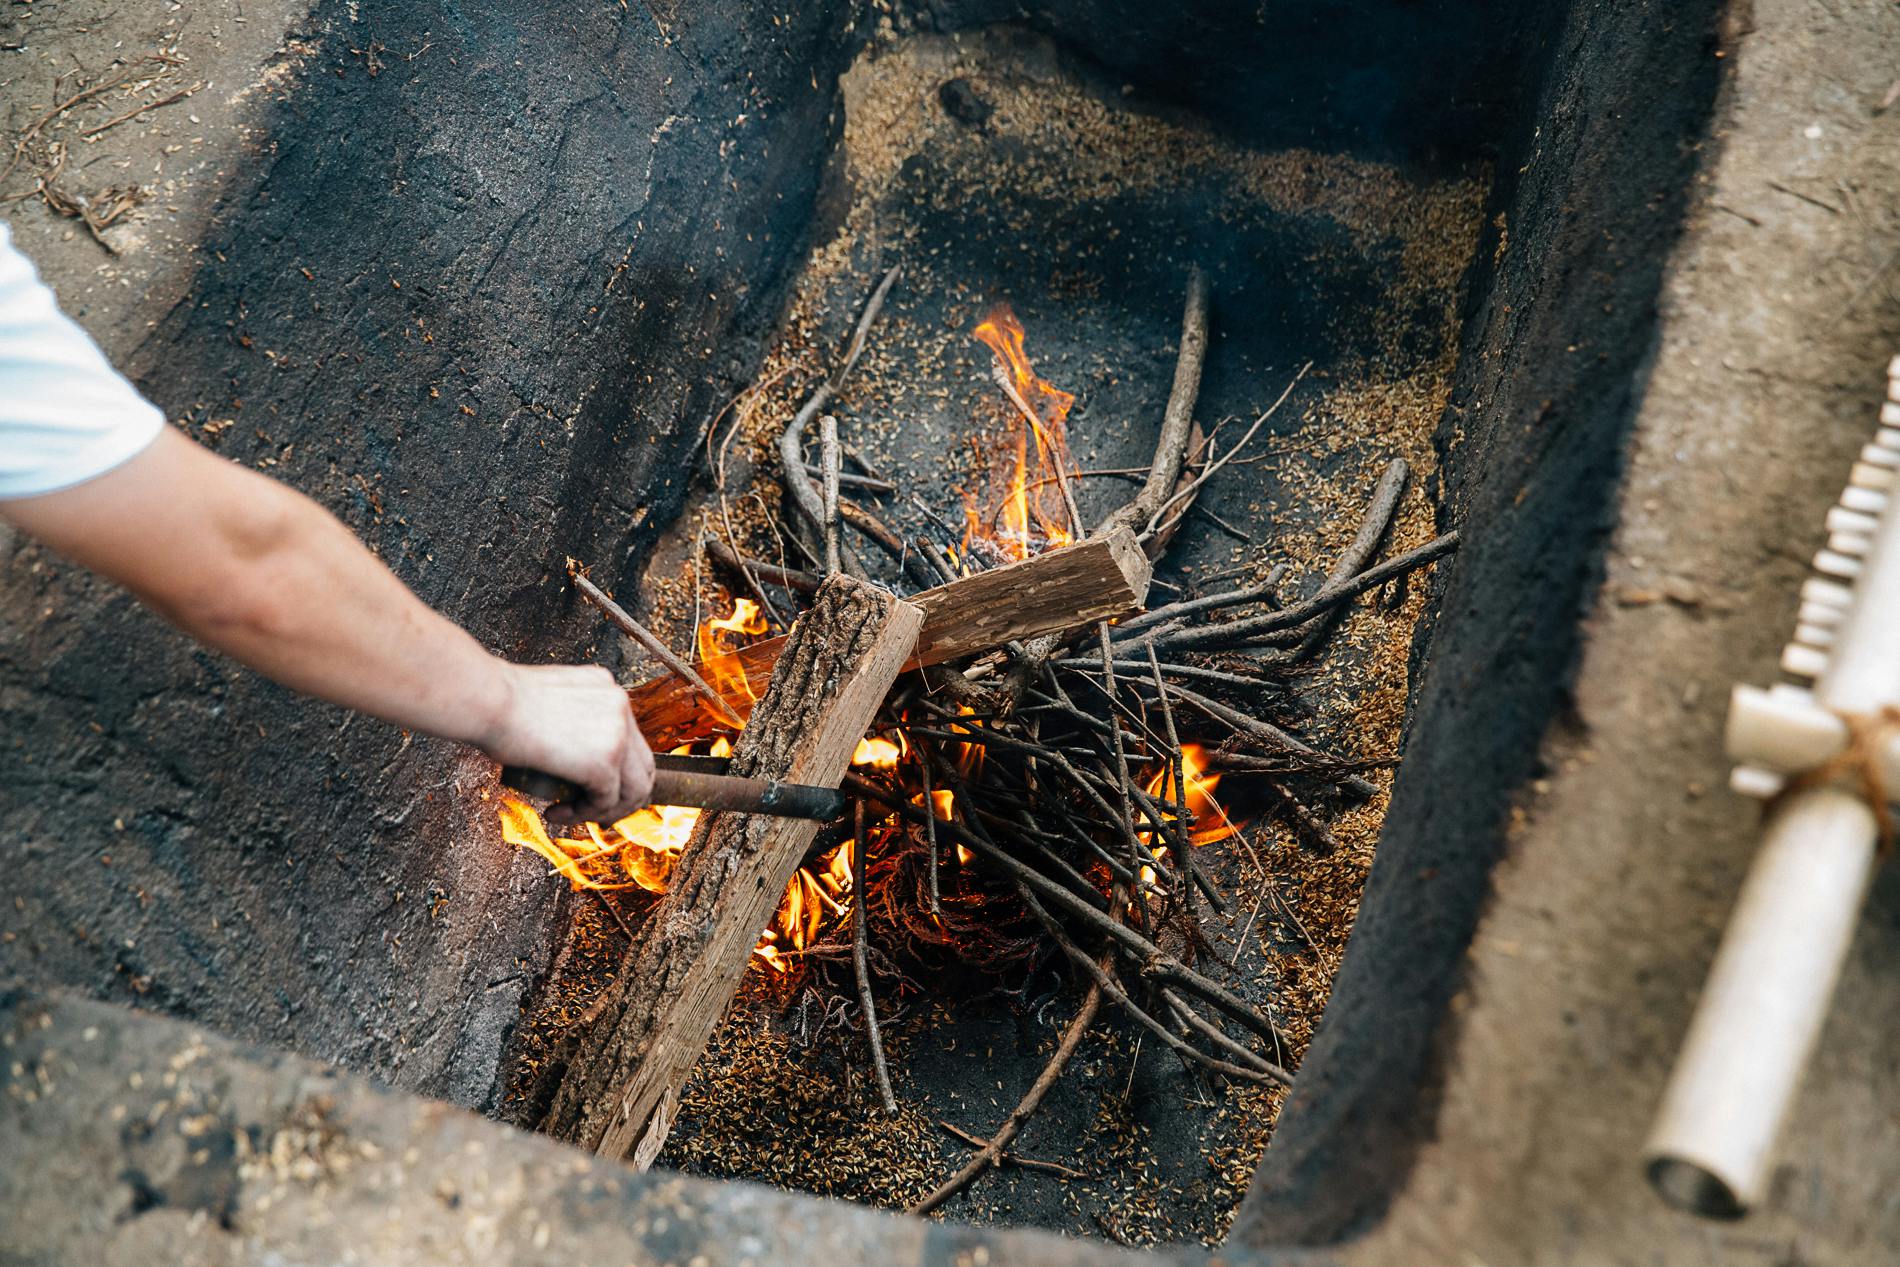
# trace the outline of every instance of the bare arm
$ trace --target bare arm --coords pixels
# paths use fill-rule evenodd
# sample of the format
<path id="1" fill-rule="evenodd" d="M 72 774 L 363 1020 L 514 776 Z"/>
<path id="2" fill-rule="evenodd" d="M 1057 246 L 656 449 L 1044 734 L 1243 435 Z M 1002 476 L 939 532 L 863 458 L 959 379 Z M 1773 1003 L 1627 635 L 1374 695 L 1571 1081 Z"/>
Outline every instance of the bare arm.
<path id="1" fill-rule="evenodd" d="M 287 686 L 407 727 L 472 744 L 503 762 L 533 766 L 575 782 L 588 791 L 574 813 L 607 822 L 644 803 L 651 787 L 652 759 L 619 687 L 600 667 L 512 665 L 488 653 L 467 633 L 423 604 L 336 519 L 306 496 L 213 454 L 168 428 L 142 453 L 103 475 L 64 491 L 0 503 L 0 516 L 77 562 L 123 585 L 173 624 Z"/>

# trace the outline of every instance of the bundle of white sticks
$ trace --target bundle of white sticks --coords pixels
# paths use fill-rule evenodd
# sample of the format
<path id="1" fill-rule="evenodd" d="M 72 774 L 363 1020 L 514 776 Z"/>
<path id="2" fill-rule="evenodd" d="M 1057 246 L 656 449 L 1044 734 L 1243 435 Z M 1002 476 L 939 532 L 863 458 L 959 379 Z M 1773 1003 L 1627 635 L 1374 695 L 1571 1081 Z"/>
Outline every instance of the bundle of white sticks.
<path id="1" fill-rule="evenodd" d="M 1838 504 L 1827 515 L 1828 544 L 1814 558 L 1815 576 L 1804 585 L 1795 637 L 1780 663 L 1789 680 L 1766 690 L 1740 685 L 1733 691 L 1725 744 L 1738 763 L 1731 780 L 1734 790 L 1767 802 L 1762 843 L 1723 939 L 1652 1132 L 1645 1159 L 1651 1182 L 1674 1204 L 1704 1215 L 1736 1218 L 1760 1199 L 1774 1141 L 1822 1026 L 1882 844 L 1892 836 L 1889 802 L 1900 786 L 1900 665 L 1893 634 L 1900 626 L 1900 515 L 1887 512 L 1900 484 L 1900 357 L 1894 357 L 1875 439 L 1863 449 Z"/>

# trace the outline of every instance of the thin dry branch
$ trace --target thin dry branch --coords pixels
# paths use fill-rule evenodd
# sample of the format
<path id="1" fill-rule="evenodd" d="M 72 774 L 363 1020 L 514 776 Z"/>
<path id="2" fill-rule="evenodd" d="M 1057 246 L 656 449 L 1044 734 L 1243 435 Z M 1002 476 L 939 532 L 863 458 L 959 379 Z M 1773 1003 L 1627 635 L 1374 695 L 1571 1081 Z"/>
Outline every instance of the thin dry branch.
<path id="1" fill-rule="evenodd" d="M 83 138 L 90 139 L 120 124 L 150 111 L 165 107 L 187 98 L 206 86 L 205 81 L 198 81 L 163 98 L 146 102 L 107 121 L 84 130 L 79 135 Z"/>
<path id="2" fill-rule="evenodd" d="M 1011 1152 L 1005 1152 L 998 1157 L 997 1165 L 1010 1164 L 1024 1169 L 1039 1170 L 1070 1179 L 1088 1178 L 1084 1172 L 1055 1162 L 1030 1158 Z M 981 1149 L 989 1147 L 990 1141 L 966 1131 L 947 1121 L 940 1121 L 939 1125 L 948 1133 L 971 1147 Z"/>
<path id="3" fill-rule="evenodd" d="M 1043 443 L 1046 423 L 1023 396 L 1011 375 L 1001 363 L 992 364 L 992 379 L 1031 426 L 1039 445 L 1043 447 L 1055 471 L 1055 478 L 1064 501 L 1071 532 L 1080 532 L 1082 522 L 1065 453 L 1061 446 Z"/>
<path id="4" fill-rule="evenodd" d="M 854 972 L 877 1084 L 886 1113 L 896 1114 L 897 1108 L 887 1065 L 868 972 L 868 911 L 863 891 L 868 873 L 866 862 L 867 843 L 865 802 L 859 798 L 854 805 L 854 830 L 851 859 L 854 893 L 852 911 Z"/>
<path id="5" fill-rule="evenodd" d="M 1275 725 L 1179 685 L 1169 685 L 1175 698 L 1211 718 L 1225 723 L 1241 733 L 1268 745 L 1302 756 L 1311 757 L 1333 770 L 1339 767 L 1338 759 L 1322 752 Z M 1377 787 L 1359 775 L 1347 775 L 1340 782 L 1357 795 L 1369 797 L 1377 793 Z"/>
<path id="6" fill-rule="evenodd" d="M 841 361 L 830 381 L 831 390 L 835 392 L 854 368 L 867 345 L 869 332 L 901 273 L 901 265 L 895 265 L 888 269 L 866 302 Z"/>
<path id="7" fill-rule="evenodd" d="M 900 267 L 890 268 L 870 296 L 835 371 L 814 391 L 781 434 L 778 445 L 783 479 L 795 505 L 816 530 L 822 531 L 826 522 L 823 496 L 812 482 L 802 451 L 803 435 L 808 425 L 828 405 L 862 355 L 872 327 L 900 273 Z M 842 571 L 861 580 L 866 575 L 854 552 L 846 545 L 840 550 Z"/>
<path id="8" fill-rule="evenodd" d="M 1340 585 L 1365 569 L 1376 553 L 1397 511 L 1408 473 L 1407 464 L 1401 459 L 1394 458 L 1387 466 L 1379 479 L 1355 537 L 1331 569 L 1322 588 Z M 1291 662 L 1303 659 L 1313 652 L 1338 620 L 1343 608 L 1336 606 L 1314 623 L 1288 658 Z"/>
<path id="9" fill-rule="evenodd" d="M 1267 1069 L 1233 1065 L 1199 1051 L 1139 1006 L 1122 986 L 1109 968 L 1084 954 L 1064 932 L 1051 915 L 1031 896 L 1023 894 L 1025 903 L 1068 957 L 1091 978 L 1093 988 L 1099 989 L 1126 1014 L 1184 1059 L 1240 1081 L 1291 1083 L 1291 1075 L 1277 1066 Z"/>
<path id="10" fill-rule="evenodd" d="M 1330 585 L 1300 603 L 1256 617 L 1213 625 L 1154 632 L 1134 638 L 1135 643 L 1150 642 L 1159 651 L 1230 647 L 1266 640 L 1269 636 L 1300 627 L 1335 606 L 1454 552 L 1460 545 L 1460 534 L 1455 530 L 1335 585 Z"/>
<path id="11" fill-rule="evenodd" d="M 1169 511 L 1178 505 L 1193 501 L 1199 489 L 1237 456 L 1264 424 L 1274 416 L 1312 367 L 1312 362 L 1308 361 L 1293 377 L 1270 407 L 1257 417 L 1242 438 L 1221 457 L 1213 462 L 1192 481 L 1175 493 L 1152 514 L 1143 531 L 1145 535 L 1154 534 Z"/>
<path id="12" fill-rule="evenodd" d="M 1102 995 L 1101 986 L 1092 984 L 1051 1058 L 1023 1098 L 974 1157 L 949 1179 L 928 1195 L 910 1207 L 909 1213 L 919 1215 L 930 1213 L 966 1186 L 985 1170 L 999 1162 L 1009 1144 L 1040 1105 L 1070 1060 L 1099 1011 Z"/>
<path id="13" fill-rule="evenodd" d="M 743 576 L 749 575 L 761 582 L 804 593 L 814 593 L 821 582 L 821 578 L 812 573 L 786 568 L 741 555 L 722 539 L 710 536 L 706 542 L 707 554 L 717 563 L 739 573 Z"/>
<path id="14" fill-rule="evenodd" d="M 570 559 L 568 567 L 571 580 L 578 592 L 607 616 L 610 622 L 652 654 L 670 671 L 689 685 L 735 728 L 743 727 L 744 721 L 718 692 L 649 630 L 633 618 L 587 576 L 578 561 Z"/>
<path id="15" fill-rule="evenodd" d="M 5 168 L 0 170 L 0 186 L 5 183 L 44 128 L 78 104 L 123 85 L 131 80 L 151 64 L 172 65 L 179 61 L 167 53 L 150 53 L 129 61 L 118 75 L 82 90 L 55 104 L 23 129 L 16 136 L 12 154 Z"/>
<path id="16" fill-rule="evenodd" d="M 896 485 L 889 480 L 848 471 L 840 471 L 839 480 L 841 489 L 853 489 L 880 494 L 888 494 L 896 492 Z M 810 463 L 806 463 L 807 474 L 815 478 L 822 478 L 823 471 Z"/>
<path id="17" fill-rule="evenodd" d="M 1120 623 L 1115 630 L 1117 634 L 1123 636 L 1164 622 L 1223 608 L 1264 601 L 1277 606 L 1277 589 L 1289 569 L 1287 563 L 1275 564 L 1264 579 L 1256 584 L 1167 604 L 1150 610 Z"/>
<path id="18" fill-rule="evenodd" d="M 1175 991 L 1163 989 L 1161 996 L 1178 1018 L 1189 1027 L 1247 1066 L 1286 1086 L 1292 1085 L 1293 1075 L 1283 1067 L 1239 1043 L 1194 1010 Z"/>
<path id="19" fill-rule="evenodd" d="M 935 800 L 933 794 L 929 761 L 922 761 L 919 765 L 923 796 L 922 802 L 926 811 L 924 822 L 928 853 L 928 873 L 929 909 L 933 917 L 941 917 L 940 870 L 940 850 L 936 826 Z"/>
<path id="20" fill-rule="evenodd" d="M 840 570 L 840 544 L 841 530 L 839 521 L 841 452 L 839 444 L 837 418 L 828 413 L 820 417 L 821 470 L 822 474 L 821 503 L 824 543 L 824 565 L 826 575 L 836 575 Z"/>
<path id="21" fill-rule="evenodd" d="M 1147 481 L 1131 501 L 1114 512 L 1095 530 L 1099 533 L 1120 526 L 1136 527 L 1149 523 L 1174 492 L 1187 446 L 1207 350 L 1209 289 L 1205 273 L 1196 265 L 1190 271 L 1175 374 Z"/>

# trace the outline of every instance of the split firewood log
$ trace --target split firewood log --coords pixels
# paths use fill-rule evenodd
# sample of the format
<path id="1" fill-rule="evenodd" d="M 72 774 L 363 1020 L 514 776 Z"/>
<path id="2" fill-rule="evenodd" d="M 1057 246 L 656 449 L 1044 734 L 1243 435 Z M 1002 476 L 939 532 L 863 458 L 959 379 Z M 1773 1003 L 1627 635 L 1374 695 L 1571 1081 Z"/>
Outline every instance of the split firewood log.
<path id="1" fill-rule="evenodd" d="M 739 985 L 759 935 L 819 828 L 815 822 L 732 812 L 703 814 L 675 866 L 668 893 L 642 929 L 586 1033 L 579 1035 L 543 1126 L 548 1133 L 607 1155 L 650 1163 L 667 1136 L 678 1094 Z M 840 576 L 827 581 L 779 648 L 769 682 L 732 754 L 732 774 L 835 786 L 901 669 L 913 659 L 923 612 L 875 587 Z"/>

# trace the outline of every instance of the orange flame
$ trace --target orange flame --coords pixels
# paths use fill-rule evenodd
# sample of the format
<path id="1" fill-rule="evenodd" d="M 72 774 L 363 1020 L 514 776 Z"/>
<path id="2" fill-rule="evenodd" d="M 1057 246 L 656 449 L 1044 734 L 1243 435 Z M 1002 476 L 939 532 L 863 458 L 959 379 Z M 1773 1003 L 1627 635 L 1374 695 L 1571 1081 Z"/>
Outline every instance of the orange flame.
<path id="1" fill-rule="evenodd" d="M 1202 745 L 1190 743 L 1182 746 L 1182 764 L 1186 787 L 1185 805 L 1194 818 L 1194 829 L 1190 835 L 1190 842 L 1197 846 L 1213 843 L 1237 834 L 1240 828 L 1231 821 L 1214 795 L 1222 775 L 1205 773 L 1210 763 L 1206 749 Z"/>
<path id="2" fill-rule="evenodd" d="M 753 954 L 773 971 L 784 972 L 789 969 L 788 959 L 815 944 L 827 918 L 848 919 L 854 887 L 848 848 L 841 844 L 816 862 L 815 867 L 802 867 L 794 876 L 773 919 L 762 934 Z"/>
<path id="3" fill-rule="evenodd" d="M 947 789 L 933 789 L 930 794 L 934 817 L 941 821 L 949 822 L 954 820 L 955 812 L 955 792 Z M 959 841 L 954 846 L 955 854 L 960 865 L 968 866 L 977 856 Z M 914 799 L 914 803 L 921 803 L 921 797 Z"/>
<path id="4" fill-rule="evenodd" d="M 707 619 L 696 632 L 698 656 L 703 677 L 723 696 L 732 702 L 741 716 L 749 714 L 750 706 L 757 699 L 737 652 L 746 639 L 755 638 L 770 631 L 758 604 L 748 597 L 734 598 L 733 610 L 728 617 Z"/>
<path id="5" fill-rule="evenodd" d="M 576 889 L 612 890 L 636 887 L 655 894 L 666 893 L 676 863 L 700 818 L 699 808 L 647 805 L 608 826 L 586 822 L 565 837 L 552 837 L 537 810 L 512 796 L 504 796 L 499 811 L 502 837 L 509 844 L 535 852 Z M 853 891 L 849 854 L 843 848 L 793 875 L 770 924 L 761 934 L 753 953 L 768 969 L 789 971 L 788 956 L 801 952 L 817 938 L 826 921 L 847 916 Z M 737 653 L 744 640 L 769 632 L 757 603 L 739 597 L 728 616 L 710 618 L 696 631 L 700 662 L 708 682 L 747 712 L 755 698 Z M 854 760 L 881 769 L 893 769 L 905 750 L 900 733 L 896 742 L 874 737 L 861 741 Z M 732 744 L 722 737 L 714 741 L 709 756 L 730 756 Z M 690 747 L 680 746 L 674 754 L 687 755 Z"/>
<path id="6" fill-rule="evenodd" d="M 1163 801 L 1175 801 L 1185 805 L 1191 817 L 1189 843 L 1196 847 L 1217 842 L 1237 834 L 1239 829 L 1229 818 L 1214 795 L 1222 775 L 1206 773 L 1210 760 L 1206 749 L 1199 743 L 1182 744 L 1182 771 L 1186 787 L 1184 797 L 1176 794 L 1170 765 L 1165 764 L 1147 781 L 1146 790 L 1150 796 Z M 1158 856 L 1165 856 L 1165 848 L 1156 850 Z M 1150 833 L 1143 833 L 1144 841 L 1150 838 Z"/>
<path id="7" fill-rule="evenodd" d="M 1019 559 L 1071 543 L 1075 529 L 1061 483 L 1074 470 L 1066 442 L 1065 422 L 1075 398 L 1035 375 L 1024 350 L 1024 328 L 1007 304 L 997 306 L 973 331 L 973 336 L 990 348 L 997 359 L 998 378 L 1018 412 L 1006 451 L 992 465 L 990 502 L 996 507 L 985 516 L 975 495 L 965 491 L 966 530 L 961 555 L 968 556 L 972 543 L 983 540 L 1009 559 Z M 1034 441 L 1034 461 L 1030 456 L 1030 440 Z"/>
<path id="8" fill-rule="evenodd" d="M 887 771 L 895 769 L 900 759 L 908 749 L 900 730 L 896 741 L 875 737 L 865 737 L 858 742 L 851 760 L 852 765 Z"/>
<path id="9" fill-rule="evenodd" d="M 510 795 L 505 795 L 499 809 L 501 830 L 505 842 L 537 852 L 576 888 L 626 888 L 632 883 L 613 883 L 596 879 L 581 861 L 595 862 L 602 850 L 588 841 L 563 839 L 557 842 L 550 837 L 537 811 Z"/>

